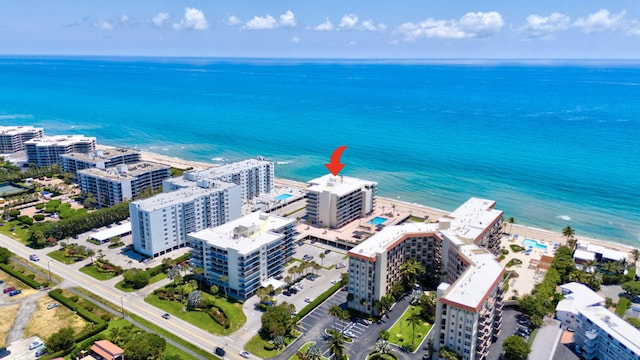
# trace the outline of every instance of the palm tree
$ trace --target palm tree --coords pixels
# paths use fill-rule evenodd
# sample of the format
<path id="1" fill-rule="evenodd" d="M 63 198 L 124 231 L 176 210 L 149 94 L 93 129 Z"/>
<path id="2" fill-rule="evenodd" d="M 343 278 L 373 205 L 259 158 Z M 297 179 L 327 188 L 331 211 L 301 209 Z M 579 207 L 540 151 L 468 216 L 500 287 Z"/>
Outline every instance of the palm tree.
<path id="1" fill-rule="evenodd" d="M 415 326 L 423 323 L 423 321 L 419 315 L 414 313 L 408 319 L 407 317 L 407 321 L 412 327 L 412 349 L 410 350 L 414 350 L 413 349 L 415 338 Z"/>
<path id="2" fill-rule="evenodd" d="M 198 282 L 195 280 L 189 280 L 188 284 L 192 289 L 192 291 L 195 291 L 198 287 Z"/>
<path id="3" fill-rule="evenodd" d="M 317 262 L 312 262 L 312 266 L 315 271 L 316 269 L 316 275 L 318 275 L 318 271 L 323 268 L 322 267 L 321 265 L 316 263 Z"/>
<path id="4" fill-rule="evenodd" d="M 98 257 L 101 261 L 105 256 L 102 249 L 100 249 L 97 251 Z"/>
<path id="5" fill-rule="evenodd" d="M 514 217 L 509 217 L 507 221 L 510 225 L 509 232 L 509 234 L 511 234 L 511 230 L 512 230 L 513 223 L 517 222 L 516 221 Z"/>
<path id="6" fill-rule="evenodd" d="M 213 284 L 210 288 L 210 292 L 212 295 L 216 295 L 218 293 L 219 289 L 217 285 Z"/>
<path id="7" fill-rule="evenodd" d="M 192 270 L 198 279 L 199 284 L 199 288 L 203 287 L 202 286 L 202 281 L 203 275 L 205 271 L 204 269 L 200 267 L 197 267 Z"/>
<path id="8" fill-rule="evenodd" d="M 223 285 L 224 293 L 225 293 L 225 297 L 227 297 L 227 288 L 226 284 L 228 280 L 228 277 L 224 275 L 220 275 L 219 278 L 220 283 Z"/>
<path id="9" fill-rule="evenodd" d="M 336 360 L 342 360 L 343 358 L 345 338 L 342 334 L 343 333 L 335 332 L 332 337 L 328 340 L 328 344 L 330 352 L 334 355 Z"/>
<path id="10" fill-rule="evenodd" d="M 318 346 L 314 344 L 309 347 L 305 353 L 305 359 L 310 360 L 321 360 L 322 356 L 322 349 Z"/>
<path id="11" fill-rule="evenodd" d="M 326 313 L 334 318 L 334 328 L 336 328 L 336 320 L 340 318 L 342 311 L 342 309 L 337 305 L 331 305 Z"/>
<path id="12" fill-rule="evenodd" d="M 321 266 L 323 266 L 323 259 L 324 259 L 326 255 L 325 256 L 324 252 L 320 252 L 319 257 L 321 260 Z"/>
<path id="13" fill-rule="evenodd" d="M 284 278 L 286 285 L 287 283 L 287 287 L 291 282 L 292 280 L 291 276 L 287 276 Z"/>
<path id="14" fill-rule="evenodd" d="M 94 250 L 90 249 L 88 249 L 86 253 L 86 256 L 90 257 L 90 260 L 92 264 L 93 262 L 93 257 L 95 254 Z"/>
<path id="15" fill-rule="evenodd" d="M 268 294 L 267 288 L 261 287 L 257 289 L 256 294 L 262 303 L 264 300 Z"/>
<path id="16" fill-rule="evenodd" d="M 634 261 L 634 265 L 640 258 L 640 250 L 636 248 L 637 249 L 633 249 L 630 254 Z"/>
<path id="17" fill-rule="evenodd" d="M 380 339 L 375 343 L 374 352 L 379 354 L 382 355 L 390 353 L 392 349 L 390 344 L 387 340 L 381 339 Z"/>
<path id="18" fill-rule="evenodd" d="M 567 246 L 569 246 L 572 250 L 572 251 L 576 249 L 577 242 L 575 238 L 575 230 L 569 226 L 566 226 L 562 231 L 562 235 L 567 238 Z"/>
<path id="19" fill-rule="evenodd" d="M 340 314 L 338 318 L 340 320 L 345 322 L 343 329 L 344 330 L 348 324 L 348 322 L 350 319 L 350 313 L 346 310 L 341 310 Z"/>
<path id="20" fill-rule="evenodd" d="M 290 274 L 290 275 L 295 276 L 296 272 L 297 272 L 296 267 L 297 266 L 293 266 L 291 267 L 286 271 Z M 290 280 L 289 282 L 291 282 Z"/>
<path id="21" fill-rule="evenodd" d="M 127 262 L 127 265 L 128 263 L 130 270 L 132 267 L 133 260 L 129 259 Z"/>
<path id="22" fill-rule="evenodd" d="M 410 259 L 403 263 L 400 268 L 400 272 L 405 279 L 406 283 L 411 284 L 415 283 L 416 277 L 420 275 L 424 274 L 425 270 L 424 266 L 419 262 L 415 259 Z"/>

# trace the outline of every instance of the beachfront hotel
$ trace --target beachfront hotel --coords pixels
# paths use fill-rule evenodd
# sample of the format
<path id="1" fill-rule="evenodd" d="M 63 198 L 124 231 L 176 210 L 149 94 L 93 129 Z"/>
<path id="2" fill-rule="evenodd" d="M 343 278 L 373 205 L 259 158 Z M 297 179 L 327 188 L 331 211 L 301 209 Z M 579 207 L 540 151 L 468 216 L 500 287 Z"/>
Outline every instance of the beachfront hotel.
<path id="1" fill-rule="evenodd" d="M 574 330 L 574 340 L 578 354 L 583 358 L 589 360 L 596 358 L 602 360 L 640 360 L 640 330 L 636 328 L 603 306 L 604 299 L 586 286 L 578 283 L 568 283 L 561 286 L 564 298 L 556 307 L 556 316 L 561 321 L 563 326 Z"/>
<path id="2" fill-rule="evenodd" d="M 181 178 L 173 178 L 166 181 L 163 188 L 166 193 L 172 191 L 182 188 L 198 186 L 204 187 L 217 181 L 222 181 L 236 184 L 240 186 L 241 190 L 242 201 L 248 201 L 262 194 L 270 193 L 273 189 L 274 185 L 274 163 L 260 157 L 256 159 L 250 159 L 215 167 L 200 171 L 193 170 L 185 172 Z"/>
<path id="3" fill-rule="evenodd" d="M 155 190 L 160 189 L 164 180 L 170 177 L 170 167 L 163 164 L 148 162 L 140 162 L 132 164 L 124 164 L 109 168 L 104 169 L 100 168 L 88 168 L 77 172 L 78 180 L 81 190 L 85 193 L 91 193 L 95 198 L 99 207 L 109 207 L 124 201 L 129 200 L 136 199 L 144 189 L 150 189 Z"/>
<path id="4" fill-rule="evenodd" d="M 306 213 L 307 219 L 314 224 L 322 226 L 326 226 L 333 229 L 339 228 L 355 220 L 365 217 L 373 212 L 375 205 L 377 183 L 351 177 L 339 176 L 335 176 L 329 174 L 310 181 L 306 191 L 307 202 Z"/>
<path id="5" fill-rule="evenodd" d="M 115 149 L 101 150 L 97 150 L 87 153 L 72 153 L 60 155 L 60 164 L 63 170 L 63 171 L 75 174 L 79 171 L 90 168 L 95 168 L 104 169 L 123 164 L 133 164 L 141 161 L 140 152 L 132 149 L 120 148 Z"/>
<path id="6" fill-rule="evenodd" d="M 96 137 L 86 137 L 82 135 L 56 135 L 37 138 L 33 138 L 25 142 L 24 145 L 27 155 L 27 162 L 35 165 L 39 167 L 46 166 L 50 166 L 54 164 L 59 164 L 61 155 L 75 152 L 78 153 L 89 153 L 95 150 L 96 142 Z"/>
<path id="7" fill-rule="evenodd" d="M 43 128 L 38 128 L 31 126 L 0 126 L 0 153 L 3 154 L 13 153 L 25 150 L 24 144 L 25 142 L 34 138 L 43 138 Z"/>
<path id="8" fill-rule="evenodd" d="M 205 269 L 204 276 L 209 284 L 215 284 L 221 288 L 227 288 L 230 294 L 241 299 L 245 299 L 253 295 L 259 287 L 265 286 L 275 277 L 282 274 L 286 263 L 291 259 L 295 251 L 294 238 L 294 220 L 259 212 L 255 212 L 213 228 L 209 228 L 189 234 L 188 239 L 189 245 L 192 249 L 191 266 Z M 227 282 L 223 283 L 219 280 L 222 275 L 227 276 Z"/>
<path id="9" fill-rule="evenodd" d="M 147 256 L 154 257 L 187 245 L 187 234 L 211 227 L 217 226 L 241 217 L 241 190 L 238 185 L 222 182 L 215 182 L 209 187 L 191 187 L 178 190 L 168 193 L 162 193 L 146 199 L 134 201 L 129 204 L 132 228 L 134 250 Z"/>

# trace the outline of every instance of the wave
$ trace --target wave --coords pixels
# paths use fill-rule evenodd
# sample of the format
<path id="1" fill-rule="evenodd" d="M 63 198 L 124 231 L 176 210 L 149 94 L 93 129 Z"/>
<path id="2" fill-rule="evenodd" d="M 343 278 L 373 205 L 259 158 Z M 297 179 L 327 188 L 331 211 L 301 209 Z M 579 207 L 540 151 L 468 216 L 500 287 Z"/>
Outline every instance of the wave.
<path id="1" fill-rule="evenodd" d="M 216 161 L 221 162 L 226 160 L 225 158 L 221 157 L 215 157 L 210 159 L 213 161 Z"/>
<path id="2" fill-rule="evenodd" d="M 555 217 L 558 219 L 560 219 L 566 221 L 571 221 L 571 216 L 567 215 L 559 215 Z"/>
<path id="3" fill-rule="evenodd" d="M 32 119 L 33 117 L 33 115 L 29 114 L 8 114 L 6 115 L 0 115 L 0 120 L 4 120 L 23 119 Z"/>
<path id="4" fill-rule="evenodd" d="M 293 162 L 293 160 L 290 160 L 286 161 L 277 161 L 276 164 L 280 165 L 284 165 L 289 164 Z"/>

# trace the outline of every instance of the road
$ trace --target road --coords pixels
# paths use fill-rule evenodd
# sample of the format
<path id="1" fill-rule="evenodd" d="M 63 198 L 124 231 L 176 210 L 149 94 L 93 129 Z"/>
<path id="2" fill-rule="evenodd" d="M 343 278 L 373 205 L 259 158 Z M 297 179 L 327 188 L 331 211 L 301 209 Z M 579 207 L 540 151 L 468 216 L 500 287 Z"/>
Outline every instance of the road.
<path id="1" fill-rule="evenodd" d="M 233 338 L 213 335 L 176 317 L 166 320 L 160 317 L 164 311 L 144 302 L 144 298 L 133 293 L 124 293 L 89 276 L 56 261 L 49 261 L 49 265 L 52 273 L 75 285 L 90 291 L 117 306 L 122 306 L 126 311 L 134 313 L 148 321 L 167 330 L 174 335 L 200 348 L 212 353 L 215 346 L 220 346 L 227 350 L 225 359 L 241 360 L 239 352 L 243 350 L 243 344 L 235 342 Z M 29 255 L 35 252 L 39 252 L 29 248 L 17 241 L 0 234 L 0 244 L 10 250 L 17 256 L 28 259 Z M 46 252 L 42 252 L 41 257 L 46 256 Z M 40 266 L 47 266 L 38 264 Z"/>

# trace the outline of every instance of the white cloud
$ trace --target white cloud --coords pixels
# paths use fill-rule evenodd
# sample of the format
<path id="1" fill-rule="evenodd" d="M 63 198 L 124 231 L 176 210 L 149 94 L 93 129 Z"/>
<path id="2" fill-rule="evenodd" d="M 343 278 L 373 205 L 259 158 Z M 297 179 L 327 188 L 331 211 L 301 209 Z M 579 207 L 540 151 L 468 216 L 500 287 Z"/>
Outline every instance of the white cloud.
<path id="1" fill-rule="evenodd" d="M 191 8 L 187 7 L 185 10 L 184 16 L 180 22 L 181 23 L 174 23 L 172 27 L 176 30 L 204 30 L 208 28 L 208 23 L 204 13 L 200 10 L 195 8 Z"/>
<path id="2" fill-rule="evenodd" d="M 298 43 L 302 40 L 299 37 L 295 36 L 291 39 L 292 44 L 293 43 Z"/>
<path id="3" fill-rule="evenodd" d="M 321 23 L 314 27 L 314 30 L 319 31 L 329 31 L 333 30 L 333 25 L 331 21 L 327 18 L 326 18 L 325 22 Z"/>
<path id="4" fill-rule="evenodd" d="M 526 18 L 527 24 L 520 29 L 530 37 L 535 38 L 544 38 L 551 39 L 554 32 L 563 31 L 569 28 L 570 24 L 570 18 L 566 15 L 554 12 L 546 17 L 534 14 L 530 15 Z"/>
<path id="5" fill-rule="evenodd" d="M 277 23 L 275 19 L 270 15 L 266 15 L 268 16 L 262 17 L 254 16 L 254 18 L 250 20 L 245 24 L 244 28 L 248 30 L 266 30 L 273 29 L 277 27 Z"/>
<path id="6" fill-rule="evenodd" d="M 232 15 L 233 16 L 229 16 L 226 21 L 226 24 L 230 26 L 234 26 L 238 25 L 242 23 L 242 21 L 241 19 L 237 17 Z"/>
<path id="7" fill-rule="evenodd" d="M 387 26 L 385 24 L 381 23 L 376 24 L 375 22 L 370 19 L 362 22 L 360 27 L 364 30 L 371 31 L 382 31 L 386 30 Z"/>
<path id="8" fill-rule="evenodd" d="M 115 22 L 110 22 L 106 20 L 102 19 L 98 19 L 94 24 L 95 27 L 102 30 L 112 30 L 116 27 L 117 23 Z"/>
<path id="9" fill-rule="evenodd" d="M 351 28 L 355 27 L 358 21 L 358 16 L 354 14 L 348 14 L 343 16 L 339 24 L 340 29 L 341 28 Z"/>
<path id="10" fill-rule="evenodd" d="M 153 24 L 157 27 L 162 27 L 169 18 L 169 14 L 167 13 L 161 12 L 152 18 L 152 20 Z"/>
<path id="11" fill-rule="evenodd" d="M 396 32 L 404 35 L 405 41 L 412 42 L 419 38 L 441 38 L 452 39 L 475 38 L 487 37 L 499 32 L 504 25 L 504 21 L 498 12 L 492 11 L 490 12 L 485 12 L 467 13 L 459 19 L 441 20 L 430 18 L 418 23 L 408 22 L 401 25 L 397 28 Z"/>
<path id="12" fill-rule="evenodd" d="M 582 32 L 589 33 L 607 30 L 614 30 L 623 26 L 623 18 L 627 12 L 623 11 L 617 14 L 612 14 L 606 9 L 601 9 L 596 12 L 591 14 L 587 17 L 577 19 L 573 24 L 573 26 L 580 28 Z"/>
<path id="13" fill-rule="evenodd" d="M 297 20 L 296 22 L 295 16 L 292 11 L 288 10 L 283 14 L 278 18 L 280 18 L 279 25 L 285 27 L 295 27 L 297 24 Z"/>

